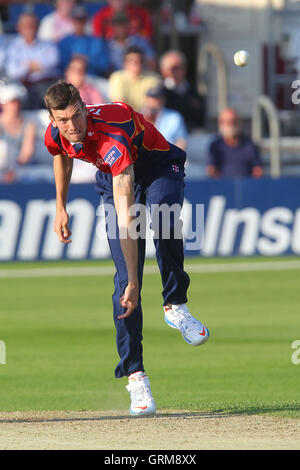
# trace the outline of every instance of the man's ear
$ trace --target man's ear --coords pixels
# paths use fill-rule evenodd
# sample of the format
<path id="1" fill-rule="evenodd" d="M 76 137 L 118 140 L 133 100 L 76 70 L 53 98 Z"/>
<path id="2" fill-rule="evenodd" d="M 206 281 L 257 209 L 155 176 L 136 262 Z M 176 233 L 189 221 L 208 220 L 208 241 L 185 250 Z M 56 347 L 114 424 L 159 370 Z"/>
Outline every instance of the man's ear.
<path id="1" fill-rule="evenodd" d="M 53 127 L 57 127 L 56 123 L 55 122 L 54 118 L 51 114 L 47 115 L 49 116 L 50 121 L 53 126 Z"/>

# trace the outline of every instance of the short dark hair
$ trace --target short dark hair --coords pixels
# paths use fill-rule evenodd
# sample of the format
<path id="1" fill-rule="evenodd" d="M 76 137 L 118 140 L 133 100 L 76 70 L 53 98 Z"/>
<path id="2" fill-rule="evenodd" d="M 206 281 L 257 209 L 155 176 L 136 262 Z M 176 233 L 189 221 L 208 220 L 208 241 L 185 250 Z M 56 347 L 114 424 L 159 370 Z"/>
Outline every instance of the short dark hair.
<path id="1" fill-rule="evenodd" d="M 79 92 L 77 88 L 71 84 L 64 81 L 59 81 L 49 87 L 45 95 L 44 100 L 46 106 L 50 114 L 52 114 L 52 110 L 62 110 L 66 109 L 69 105 L 73 105 L 78 102 L 79 102 L 83 108 L 84 104 L 82 100 Z"/>
<path id="2" fill-rule="evenodd" d="M 111 22 L 113 25 L 116 24 L 129 24 L 130 20 L 128 16 L 125 12 L 118 12 L 112 17 Z"/>
<path id="3" fill-rule="evenodd" d="M 134 46 L 130 46 L 125 50 L 124 54 L 124 58 L 128 56 L 128 55 L 133 53 L 135 54 L 139 54 L 143 60 L 144 55 L 143 50 L 138 47 Z"/>
<path id="4" fill-rule="evenodd" d="M 86 56 L 79 54 L 73 54 L 67 66 L 67 70 L 72 63 L 77 61 L 81 62 L 84 66 L 86 72 L 88 63 Z"/>
<path id="5" fill-rule="evenodd" d="M 28 17 L 29 17 L 35 20 L 38 27 L 39 21 L 39 19 L 37 15 L 32 11 L 27 11 L 25 10 L 19 15 L 18 20 L 18 24 L 23 18 Z"/>

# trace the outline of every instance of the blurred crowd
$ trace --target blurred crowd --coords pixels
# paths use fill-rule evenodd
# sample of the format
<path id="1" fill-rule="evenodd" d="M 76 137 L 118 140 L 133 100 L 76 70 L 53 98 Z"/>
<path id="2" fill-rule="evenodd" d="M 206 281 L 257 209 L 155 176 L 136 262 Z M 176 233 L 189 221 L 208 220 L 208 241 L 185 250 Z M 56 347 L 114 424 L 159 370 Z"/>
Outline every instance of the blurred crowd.
<path id="1" fill-rule="evenodd" d="M 85 104 L 96 104 L 114 101 L 124 101 L 141 113 L 158 128 L 168 141 L 186 150 L 189 136 L 204 129 L 205 117 L 204 99 L 187 78 L 187 58 L 180 50 L 168 50 L 159 58 L 153 44 L 153 22 L 150 13 L 144 8 L 131 4 L 129 0 L 108 0 L 93 16 L 89 15 L 85 5 L 74 0 L 55 0 L 55 9 L 40 20 L 32 11 L 26 9 L 19 15 L 14 34 L 2 34 L 0 42 L 0 67 L 1 71 L 0 94 L 0 183 L 10 183 L 16 181 L 53 181 L 52 161 L 43 144 L 44 133 L 49 121 L 43 99 L 45 90 L 58 79 L 64 79 L 77 86 Z M 207 150 L 207 177 L 216 178 L 231 176 L 262 176 L 262 165 L 258 150 L 242 131 L 239 118 L 235 110 L 227 109 L 219 117 L 219 135 L 212 140 Z M 87 182 L 93 180 L 96 169 L 80 161 L 75 161 L 72 182 Z"/>

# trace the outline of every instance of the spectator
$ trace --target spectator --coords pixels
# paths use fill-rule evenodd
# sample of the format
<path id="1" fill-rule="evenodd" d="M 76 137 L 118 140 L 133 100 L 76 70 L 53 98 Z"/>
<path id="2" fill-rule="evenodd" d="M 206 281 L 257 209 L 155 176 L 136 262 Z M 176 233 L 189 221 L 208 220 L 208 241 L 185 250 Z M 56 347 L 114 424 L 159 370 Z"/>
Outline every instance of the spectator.
<path id="1" fill-rule="evenodd" d="M 219 116 L 219 127 L 220 135 L 211 143 L 209 153 L 207 172 L 208 176 L 213 177 L 247 177 L 252 176 L 258 178 L 263 175 L 263 167 L 258 148 L 249 138 L 242 134 L 240 122 L 239 118 L 235 110 L 229 108 L 222 111 Z"/>
<path id="2" fill-rule="evenodd" d="M 54 12 L 50 13 L 44 17 L 41 21 L 40 26 L 38 32 L 38 36 L 40 40 L 48 40 L 56 42 L 60 41 L 64 37 L 74 33 L 74 27 L 71 16 L 71 12 L 76 4 L 76 0 L 56 0 L 56 8 Z"/>
<path id="3" fill-rule="evenodd" d="M 204 109 L 203 100 L 196 90 L 190 85 L 186 79 L 186 58 L 181 52 L 174 50 L 170 50 L 163 55 L 160 60 L 160 69 L 164 82 L 166 93 L 166 106 L 171 109 L 175 109 L 183 115 L 186 124 L 189 131 L 191 131 L 202 127 L 204 123 Z"/>
<path id="4" fill-rule="evenodd" d="M 6 75 L 9 80 L 20 81 L 28 88 L 29 94 L 29 100 L 34 108 L 43 107 L 43 97 L 45 90 L 49 85 L 49 79 L 57 78 L 59 58 L 57 47 L 52 42 L 37 40 L 38 19 L 33 13 L 23 13 L 19 18 L 17 26 L 18 34 L 8 48 L 5 66 Z"/>
<path id="5" fill-rule="evenodd" d="M 145 65 L 147 69 L 153 70 L 156 68 L 155 53 L 148 40 L 138 34 L 130 34 L 130 20 L 126 13 L 120 12 L 114 15 L 111 20 L 112 30 L 112 38 L 108 41 L 111 70 L 122 70 L 124 59 L 124 54 L 128 47 L 135 46 L 142 50 L 145 60 Z"/>
<path id="6" fill-rule="evenodd" d="M 109 63 L 109 58 L 107 44 L 105 40 L 101 38 L 96 38 L 85 33 L 88 16 L 85 8 L 81 6 L 77 6 L 71 11 L 71 16 L 73 24 L 74 34 L 69 35 L 62 39 L 58 44 L 60 55 L 60 60 L 61 66 L 64 72 L 73 55 L 81 55 L 87 58 L 87 71 L 89 75 L 104 75 L 108 73 Z"/>
<path id="7" fill-rule="evenodd" d="M 86 75 L 87 65 L 86 60 L 80 56 L 76 57 L 76 55 L 70 62 L 66 70 L 65 76 L 67 81 L 75 86 L 79 90 L 82 100 L 87 104 L 98 104 L 104 102 L 103 97 L 96 87 L 92 84 L 86 81 Z"/>
<path id="8" fill-rule="evenodd" d="M 5 77 L 6 73 L 5 72 L 5 68 L 7 51 L 9 43 L 10 42 L 9 35 L 4 34 L 0 34 L 0 73 L 1 77 Z"/>
<path id="9" fill-rule="evenodd" d="M 171 110 L 165 107 L 165 94 L 163 86 L 158 86 L 160 87 L 153 88 L 148 91 L 146 96 L 145 105 L 143 111 L 144 116 L 155 126 L 166 139 L 169 142 L 179 147 L 184 150 L 186 149 L 187 131 L 182 115 L 178 112 L 174 110 Z"/>
<path id="10" fill-rule="evenodd" d="M 160 77 L 156 73 L 144 70 L 144 65 L 143 54 L 141 50 L 134 47 L 129 47 L 125 53 L 123 70 L 117 71 L 111 74 L 109 81 L 109 89 L 110 99 L 113 101 L 121 101 L 125 102 L 134 108 L 135 110 L 140 111 L 144 105 L 146 94 L 149 89 L 158 85 L 161 81 Z"/>
<path id="11" fill-rule="evenodd" d="M 106 7 L 102 7 L 93 17 L 93 31 L 95 36 L 101 36 L 107 39 L 112 39 L 112 18 L 117 13 L 126 13 L 130 20 L 130 34 L 134 35 L 138 34 L 150 40 L 152 36 L 152 23 L 150 15 L 147 10 L 141 7 L 131 5 L 129 0 L 108 0 L 108 4 Z"/>
<path id="12" fill-rule="evenodd" d="M 23 117 L 21 111 L 21 102 L 26 94 L 26 89 L 21 85 L 10 83 L 12 84 L 1 85 L 0 90 L 0 101 L 2 108 L 2 112 L 0 118 L 0 143 L 1 147 L 0 162 L 0 178 L 2 182 L 10 183 L 18 179 L 18 170 L 21 165 L 26 165 L 31 159 L 34 152 L 36 131 L 36 127 L 34 123 L 30 121 L 26 122 Z"/>

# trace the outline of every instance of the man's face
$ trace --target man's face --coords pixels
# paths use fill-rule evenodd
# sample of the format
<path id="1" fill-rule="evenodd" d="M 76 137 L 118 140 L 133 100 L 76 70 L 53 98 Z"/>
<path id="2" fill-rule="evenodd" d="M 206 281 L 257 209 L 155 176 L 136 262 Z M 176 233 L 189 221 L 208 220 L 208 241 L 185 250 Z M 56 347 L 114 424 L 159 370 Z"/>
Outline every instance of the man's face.
<path id="1" fill-rule="evenodd" d="M 30 15 L 23 15 L 20 19 L 18 25 L 18 31 L 27 43 L 32 43 L 35 39 L 38 27 L 38 23 L 36 18 Z"/>
<path id="2" fill-rule="evenodd" d="M 17 99 L 13 99 L 4 104 L 2 104 L 2 112 L 7 116 L 18 117 L 21 107 L 20 101 Z"/>
<path id="3" fill-rule="evenodd" d="M 86 135 L 87 127 L 87 112 L 86 108 L 81 106 L 82 105 L 78 102 L 73 105 L 69 105 L 66 109 L 62 110 L 52 110 L 52 117 L 50 114 L 50 119 L 53 126 L 58 128 L 60 132 L 68 141 L 73 143 L 78 142 L 83 142 Z"/>
<path id="4" fill-rule="evenodd" d="M 123 23 L 119 22 L 121 23 L 112 23 L 113 37 L 114 39 L 118 40 L 122 40 L 126 39 L 129 35 L 130 28 L 129 27 L 129 22 L 127 23 Z"/>
<path id="5" fill-rule="evenodd" d="M 86 20 L 85 18 L 72 18 L 73 28 L 74 26 L 74 31 L 75 35 L 79 36 L 83 36 L 85 32 Z"/>
<path id="6" fill-rule="evenodd" d="M 65 17 L 69 17 L 71 12 L 74 7 L 76 3 L 75 0 L 57 0 L 56 3 L 56 8 L 59 12 L 61 16 Z"/>
<path id="7" fill-rule="evenodd" d="M 240 131 L 239 119 L 235 111 L 233 110 L 227 109 L 229 110 L 225 110 L 220 114 L 219 121 L 219 130 L 222 136 L 229 139 L 231 138 L 235 138 L 239 135 Z"/>
<path id="8" fill-rule="evenodd" d="M 124 64 L 124 69 L 128 71 L 134 75 L 140 75 L 142 72 L 143 67 L 143 63 L 141 55 L 138 53 L 134 53 L 132 52 L 125 57 Z"/>
<path id="9" fill-rule="evenodd" d="M 186 74 L 186 70 L 185 65 L 182 61 L 181 57 L 179 55 L 175 54 L 171 54 L 165 58 L 163 66 L 161 70 L 161 72 L 164 78 L 169 78 L 173 79 L 176 84 L 180 84 L 185 78 Z"/>

